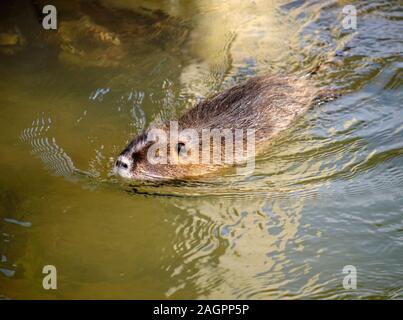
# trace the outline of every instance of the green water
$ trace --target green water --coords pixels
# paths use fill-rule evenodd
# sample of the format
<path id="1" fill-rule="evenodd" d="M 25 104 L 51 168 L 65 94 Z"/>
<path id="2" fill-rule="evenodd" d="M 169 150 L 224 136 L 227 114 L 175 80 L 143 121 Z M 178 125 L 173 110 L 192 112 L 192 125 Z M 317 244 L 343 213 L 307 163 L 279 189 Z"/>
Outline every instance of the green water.
<path id="1" fill-rule="evenodd" d="M 24 40 L 0 43 L 0 211 L 0 297 L 14 299 L 31 298 L 160 298 L 164 299 L 229 298 L 263 299 L 282 298 L 365 298 L 380 299 L 403 298 L 403 124 L 402 91 L 403 13 L 400 1 L 352 1 L 357 9 L 357 30 L 347 30 L 342 27 L 344 1 L 190 1 L 185 3 L 168 1 L 103 1 L 100 12 L 79 5 L 72 9 L 63 1 L 58 1 L 59 32 L 41 29 L 37 11 L 28 1 L 2 5 L 0 33 L 9 31 Z M 208 179 L 173 185 L 127 187 L 110 174 L 114 159 L 132 137 L 156 119 L 171 119 L 203 98 L 252 76 L 270 73 L 303 74 L 320 65 L 316 78 L 320 86 L 336 88 L 344 94 L 339 99 L 312 109 L 258 159 L 252 176 L 242 178 L 229 171 Z M 46 264 L 57 267 L 57 290 L 44 290 L 42 269 Z M 344 289 L 342 269 L 348 264 L 357 268 L 357 289 Z"/>

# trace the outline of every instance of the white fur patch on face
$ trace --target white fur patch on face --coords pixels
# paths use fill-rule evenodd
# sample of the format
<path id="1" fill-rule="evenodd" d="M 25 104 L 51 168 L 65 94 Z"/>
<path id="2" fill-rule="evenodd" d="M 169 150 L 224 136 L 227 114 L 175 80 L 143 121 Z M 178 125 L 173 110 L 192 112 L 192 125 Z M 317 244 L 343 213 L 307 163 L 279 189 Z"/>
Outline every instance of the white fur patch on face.
<path id="1" fill-rule="evenodd" d="M 124 155 L 120 155 L 122 156 L 119 156 L 116 162 L 113 170 L 114 174 L 115 174 L 128 179 L 133 177 L 133 175 L 131 172 L 132 163 L 132 159 Z"/>
<path id="2" fill-rule="evenodd" d="M 123 170 L 119 168 L 116 168 L 115 166 L 114 173 L 117 175 L 123 178 L 128 179 L 134 178 L 133 177 L 133 175 L 127 170 Z"/>

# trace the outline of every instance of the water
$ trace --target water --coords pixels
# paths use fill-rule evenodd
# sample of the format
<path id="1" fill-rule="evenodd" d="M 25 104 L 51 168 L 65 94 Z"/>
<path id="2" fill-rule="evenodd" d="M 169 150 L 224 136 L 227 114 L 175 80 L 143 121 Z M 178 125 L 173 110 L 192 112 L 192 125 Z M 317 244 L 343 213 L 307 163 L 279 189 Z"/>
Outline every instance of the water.
<path id="1" fill-rule="evenodd" d="M 133 3 L 109 0 L 95 6 L 56 4 L 59 11 L 59 33 L 41 30 L 35 8 L 28 3 L 3 4 L 0 43 L 0 131 L 0 296 L 7 298 L 160 298 L 164 299 L 225 298 L 269 299 L 274 298 L 369 298 L 376 299 L 403 298 L 403 167 L 402 52 L 403 50 L 401 1 L 356 1 L 358 30 L 347 30 L 342 28 L 344 1 L 197 1 L 186 4 L 158 1 Z M 203 98 L 252 76 L 268 73 L 303 74 L 319 67 L 316 78 L 320 86 L 338 89 L 343 95 L 337 100 L 312 109 L 258 160 L 252 177 L 242 178 L 230 170 L 208 179 L 171 184 L 127 186 L 110 175 L 111 166 L 117 154 L 133 136 L 152 121 L 171 119 Z M 44 265 L 55 265 L 58 273 L 58 290 L 45 291 L 42 286 Z M 357 268 L 357 289 L 344 289 L 342 269 L 348 264 Z"/>

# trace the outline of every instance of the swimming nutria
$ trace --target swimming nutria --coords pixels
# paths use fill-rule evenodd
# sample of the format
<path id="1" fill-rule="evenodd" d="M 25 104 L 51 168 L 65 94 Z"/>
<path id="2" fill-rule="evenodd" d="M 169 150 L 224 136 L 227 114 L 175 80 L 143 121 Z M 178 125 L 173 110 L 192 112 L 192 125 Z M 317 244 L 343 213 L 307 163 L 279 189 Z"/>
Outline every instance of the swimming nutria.
<path id="1" fill-rule="evenodd" d="M 205 100 L 198 104 L 179 118 L 178 123 L 179 130 L 190 128 L 195 129 L 201 138 L 203 129 L 229 129 L 234 130 L 241 129 L 245 132 L 249 129 L 254 129 L 256 155 L 263 152 L 265 143 L 270 141 L 281 132 L 290 127 L 296 119 L 307 111 L 319 94 L 319 90 L 312 84 L 311 80 L 304 78 L 277 76 L 262 76 L 252 78 L 243 83 Z M 197 162 L 184 164 L 170 163 L 150 163 L 148 155 L 152 147 L 158 154 L 160 150 L 153 147 L 157 140 L 150 135 L 150 129 L 133 139 L 120 155 L 115 163 L 114 172 L 125 178 L 139 180 L 168 179 L 178 179 L 194 177 L 209 173 L 223 167 L 225 163 L 218 164 Z M 180 137 L 175 145 L 168 144 L 164 151 L 170 157 L 176 153 L 180 155 L 185 151 L 188 156 L 187 140 Z M 168 141 L 171 136 L 169 124 L 165 124 L 159 129 L 166 133 Z M 201 142 L 197 142 L 197 147 L 201 153 Z M 224 138 L 220 149 L 224 151 Z M 243 140 L 247 137 L 245 133 Z"/>

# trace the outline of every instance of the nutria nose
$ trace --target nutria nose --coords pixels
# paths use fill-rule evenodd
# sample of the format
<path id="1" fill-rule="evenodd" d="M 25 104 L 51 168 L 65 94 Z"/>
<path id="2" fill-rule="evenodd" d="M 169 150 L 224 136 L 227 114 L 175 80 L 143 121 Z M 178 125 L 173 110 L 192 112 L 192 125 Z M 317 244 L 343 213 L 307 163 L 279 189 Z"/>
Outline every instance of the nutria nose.
<path id="1" fill-rule="evenodd" d="M 129 178 L 131 175 L 131 162 L 129 158 L 128 158 L 124 155 L 120 155 L 117 159 L 113 170 L 115 174 L 122 177 Z"/>
<path id="2" fill-rule="evenodd" d="M 119 156 L 115 164 L 116 168 L 121 170 L 125 170 L 129 169 L 130 165 L 130 164 L 129 160 L 125 157 L 123 156 Z"/>
<path id="3" fill-rule="evenodd" d="M 125 163 L 119 160 L 116 161 L 116 165 L 118 168 L 122 167 L 126 169 L 128 168 L 128 165 Z"/>

